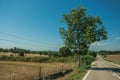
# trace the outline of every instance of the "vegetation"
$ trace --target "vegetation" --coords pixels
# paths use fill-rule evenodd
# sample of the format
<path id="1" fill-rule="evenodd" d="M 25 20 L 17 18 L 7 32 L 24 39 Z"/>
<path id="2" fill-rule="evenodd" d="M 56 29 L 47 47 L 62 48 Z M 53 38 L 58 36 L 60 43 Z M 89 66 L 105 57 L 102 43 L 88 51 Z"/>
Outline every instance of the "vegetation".
<path id="1" fill-rule="evenodd" d="M 74 63 L 61 63 L 57 62 L 49 63 L 38 63 L 26 62 L 28 63 L 24 62 L 16 62 L 4 61 L 0 61 L 0 80 L 32 80 L 34 78 L 39 76 L 39 69 L 41 66 L 41 72 L 42 70 L 41 74 L 42 76 L 49 75 L 55 72 L 68 69 L 73 69 L 75 67 Z"/>
<path id="2" fill-rule="evenodd" d="M 72 11 L 68 14 L 64 14 L 63 17 L 63 23 L 64 21 L 67 25 L 68 26 L 67 29 L 63 28 L 60 28 L 60 34 L 62 39 L 63 39 L 65 46 L 66 47 L 70 49 L 73 53 L 78 54 L 79 58 L 79 62 L 78 66 L 80 67 L 80 55 L 82 55 L 87 54 L 89 46 L 92 44 L 90 43 L 93 43 L 97 41 L 106 40 L 107 38 L 107 34 L 106 36 L 107 32 L 106 33 L 105 28 L 102 23 L 101 18 L 99 16 L 95 16 L 94 18 L 94 16 L 86 15 L 86 8 L 81 7 L 79 8 L 78 8 L 71 10 Z"/>
<path id="3" fill-rule="evenodd" d="M 59 49 L 60 56 L 67 57 L 67 56 L 71 56 L 72 54 L 72 53 L 69 48 L 65 47 L 63 47 Z"/>
<path id="4" fill-rule="evenodd" d="M 86 72 L 90 67 L 91 62 L 92 62 L 95 60 L 95 56 L 94 55 L 90 55 L 89 54 L 81 56 L 81 61 L 80 59 L 81 63 L 81 66 L 80 67 L 75 69 L 73 73 L 68 75 L 68 78 L 64 80 L 82 80 L 82 79 L 84 76 Z M 91 51 L 91 53 L 92 53 L 92 52 Z"/>
<path id="5" fill-rule="evenodd" d="M 58 51 L 35 51 L 24 49 L 19 48 L 15 47 L 13 48 L 8 49 L 0 48 L 0 52 L 9 52 L 14 53 L 14 55 L 15 57 L 18 53 L 19 56 L 24 56 L 26 54 L 34 54 L 47 55 L 51 57 L 58 57 L 59 55 Z"/>
<path id="6" fill-rule="evenodd" d="M 10 56 L 0 56 L 0 60 L 3 61 L 16 61 L 29 62 L 48 62 L 53 61 L 49 59 L 51 58 L 47 57 L 24 57 L 20 56 L 22 57 L 16 56 L 18 57 Z"/>
<path id="7" fill-rule="evenodd" d="M 69 78 L 65 79 L 62 80 L 82 80 L 84 76 L 85 75 L 87 70 L 85 70 L 82 72 L 78 72 L 79 69 L 77 68 L 78 69 L 74 70 L 74 72 L 66 76 Z"/>
<path id="8" fill-rule="evenodd" d="M 14 68 L 18 68 L 19 67 L 19 69 L 21 68 L 21 70 L 19 71 L 19 70 L 16 70 L 16 72 L 18 71 L 18 73 L 15 73 L 15 76 L 14 77 L 16 77 L 16 79 L 15 80 L 18 80 L 22 78 L 23 79 L 24 78 L 24 80 L 28 78 L 31 78 L 32 77 L 32 78 L 36 76 L 36 74 L 40 73 L 38 71 L 40 70 L 36 70 L 40 68 L 38 66 L 41 66 L 41 64 L 46 64 L 47 65 L 47 64 L 50 64 L 54 66 L 56 65 L 55 69 L 58 69 L 60 67 L 60 70 L 65 69 L 64 67 L 66 67 L 66 69 L 68 69 L 68 66 L 66 67 L 66 64 L 68 64 L 69 65 L 69 68 L 72 67 L 74 69 L 74 72 L 73 73 L 68 74 L 68 77 L 65 77 L 64 79 L 61 80 L 74 80 L 77 79 L 77 80 L 82 79 L 82 78 L 88 68 L 90 68 L 90 65 L 89 64 L 94 60 L 93 58 L 95 58 L 96 53 L 95 52 L 92 52 L 92 51 L 87 54 L 87 55 L 83 55 L 83 56 L 81 56 L 81 63 L 82 65 L 80 66 L 80 68 L 76 68 L 77 66 L 76 66 L 76 62 L 77 62 L 77 55 L 74 55 L 74 56 L 68 56 L 68 57 L 58 57 L 56 58 L 56 57 L 25 57 L 25 56 L 0 56 L 0 60 L 1 60 L 0 62 L 4 60 L 4 61 L 7 61 L 7 62 L 4 62 L 5 65 L 8 65 L 7 67 L 9 67 L 10 70 L 10 72 L 13 72 L 13 75 L 15 71 L 14 71 Z M 44 68 L 44 71 L 42 70 L 43 74 L 44 74 L 44 71 L 47 71 L 48 70 L 48 71 L 50 71 L 55 68 L 49 67 L 49 70 L 47 69 L 47 70 L 43 66 L 42 68 Z M 29 63 L 29 62 L 41 62 L 40 65 L 37 65 L 37 69 L 36 68 L 34 65 L 31 65 L 31 64 L 39 64 L 39 63 Z M 23 71 L 24 71 L 22 67 L 26 68 L 27 71 L 26 72 L 24 75 L 20 73 L 23 73 Z M 16 61 L 16 62 L 12 62 L 12 63 L 15 63 L 10 65 L 8 65 L 9 62 L 8 61 Z M 27 67 L 22 64 L 21 63 L 28 64 L 29 65 L 29 67 Z M 1 73 L 2 75 L 6 69 L 3 69 Z M 60 63 L 64 65 L 56 65 L 56 63 Z M 34 68 L 36 71 L 29 72 Z M 16 75 L 21 74 L 21 78 L 19 78 L 19 76 Z M 21 65 L 19 65 L 18 66 L 16 64 L 20 63 Z M 31 75 L 31 77 L 28 76 L 28 73 L 29 73 L 29 75 Z M 11 69 L 11 67 L 10 66 L 12 66 L 13 69 Z M 52 62 L 52 63 L 48 63 L 48 62 Z M 5 66 L 3 64 L 1 66 Z M 5 78 L 9 78 L 9 76 Z M 19 62 L 19 61 L 22 61 L 22 62 Z M 27 63 L 24 63 L 24 62 L 27 62 Z M 45 73 L 48 74 L 48 72 Z M 29 71 L 28 69 L 30 69 Z M 13 70 L 13 71 L 11 71 L 11 70 Z M 2 77 L 4 79 L 4 77 Z M 63 66 L 63 69 L 62 66 Z M 71 63 L 73 63 L 71 64 Z M 75 66 L 73 67 L 73 66 Z M 5 53 L 6 54 L 6 53 Z M 11 63 L 11 62 L 10 62 Z M 54 63 L 55 63 L 55 64 Z M 58 66 L 59 66 L 59 67 Z M 5 67 L 6 68 L 6 67 Z M 24 76 L 25 75 L 25 76 Z"/>
<path id="9" fill-rule="evenodd" d="M 103 50 L 99 52 L 100 55 L 109 54 L 120 54 L 120 51 L 103 51 Z"/>

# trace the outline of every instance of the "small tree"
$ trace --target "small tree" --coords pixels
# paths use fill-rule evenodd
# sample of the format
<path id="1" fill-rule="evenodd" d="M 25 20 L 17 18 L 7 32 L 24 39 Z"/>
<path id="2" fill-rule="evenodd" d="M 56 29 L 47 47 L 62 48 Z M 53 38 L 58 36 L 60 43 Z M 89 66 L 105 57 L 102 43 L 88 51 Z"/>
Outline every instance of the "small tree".
<path id="1" fill-rule="evenodd" d="M 24 56 L 24 52 L 20 52 L 19 55 L 20 56 Z"/>
<path id="2" fill-rule="evenodd" d="M 94 16 L 86 15 L 86 8 L 81 7 L 79 8 L 78 8 L 71 10 L 72 11 L 68 14 L 64 14 L 63 17 L 63 22 L 65 22 L 66 23 L 68 27 L 66 28 L 60 28 L 60 34 L 64 42 L 65 46 L 66 47 L 68 48 L 75 53 L 78 54 L 79 62 L 78 66 L 80 67 L 80 55 L 87 53 L 88 49 L 92 42 L 93 43 L 97 41 L 106 40 L 107 38 L 106 34 L 108 33 L 105 31 L 105 27 L 102 24 L 101 18 L 99 16 L 95 16 L 94 18 Z"/>
<path id="3" fill-rule="evenodd" d="M 65 47 L 61 47 L 59 50 L 59 52 L 61 56 L 66 57 L 72 55 L 72 54 L 69 48 Z"/>

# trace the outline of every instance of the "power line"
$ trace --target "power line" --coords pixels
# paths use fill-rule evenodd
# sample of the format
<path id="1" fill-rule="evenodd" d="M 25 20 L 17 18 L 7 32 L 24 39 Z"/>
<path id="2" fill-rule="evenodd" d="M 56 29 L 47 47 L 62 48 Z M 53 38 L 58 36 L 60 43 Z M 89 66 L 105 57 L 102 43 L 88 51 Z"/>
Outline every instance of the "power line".
<path id="1" fill-rule="evenodd" d="M 18 42 L 17 42 L 10 40 L 2 38 L 0 38 L 0 40 L 2 40 L 14 43 L 20 43 Z"/>
<path id="2" fill-rule="evenodd" d="M 29 43 L 24 43 L 24 42 L 17 42 L 17 41 L 9 40 L 10 39 L 0 38 L 0 40 L 7 41 L 7 42 L 17 43 L 17 44 L 24 44 L 24 45 L 37 46 L 37 47 L 41 47 L 46 45 L 38 45 L 38 44 L 29 44 Z M 50 46 L 50 47 L 55 47 L 55 46 Z M 49 45 L 48 45 L 49 46 Z"/>
<path id="3" fill-rule="evenodd" d="M 48 45 L 53 45 L 53 43 L 46 42 L 34 40 L 26 38 L 19 36 L 15 35 L 2 32 L 0 32 L 0 34 L 7 35 L 5 36 L 10 36 L 16 38 L 28 41 L 31 42 L 38 43 L 42 42 L 40 43 L 44 43 Z M 54 44 L 57 45 L 59 44 Z"/>

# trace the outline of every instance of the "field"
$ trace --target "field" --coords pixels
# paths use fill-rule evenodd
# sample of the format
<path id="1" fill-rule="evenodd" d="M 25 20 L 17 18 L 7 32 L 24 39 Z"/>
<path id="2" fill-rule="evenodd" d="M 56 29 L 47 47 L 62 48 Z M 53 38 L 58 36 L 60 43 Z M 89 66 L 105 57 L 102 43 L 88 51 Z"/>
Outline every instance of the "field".
<path id="1" fill-rule="evenodd" d="M 86 68 L 88 64 L 87 63 L 85 67 L 84 65 L 84 69 L 82 65 L 80 68 L 79 68 L 77 68 L 77 56 L 71 57 L 71 56 L 63 58 L 65 57 L 56 58 L 50 57 L 49 57 L 45 55 L 33 54 L 28 54 L 23 57 L 22 57 L 18 55 L 16 55 L 12 53 L 7 52 L 6 53 L 1 52 L 0 55 L 1 56 L 0 61 L 1 59 L 0 64 L 0 80 L 31 80 L 35 77 L 38 77 L 40 72 L 40 66 L 41 68 L 41 75 L 43 76 L 51 74 L 55 72 L 56 72 L 68 69 L 73 69 L 73 72 L 65 75 L 64 77 L 60 77 L 54 80 L 81 80 L 85 74 L 87 69 L 88 68 Z M 47 62 L 45 58 L 49 58 L 48 59 Z M 41 60 L 45 60 L 46 61 L 41 62 Z M 80 72 L 79 73 L 79 69 L 82 71 Z M 6 56 L 8 57 L 3 57 Z M 28 61 L 25 60 L 27 59 Z M 12 54 L 12 57 L 11 55 Z M 14 59 L 16 60 L 13 60 Z M 31 60 L 28 60 L 29 59 Z"/>
<path id="2" fill-rule="evenodd" d="M 34 54 L 25 54 L 25 57 L 49 57 L 46 55 Z M 18 56 L 18 54 L 16 54 L 9 52 L 0 52 L 0 56 L 5 55 L 5 56 L 9 56 L 13 55 L 14 56 Z"/>
<path id="3" fill-rule="evenodd" d="M 116 55 L 118 54 L 114 55 L 116 54 L 112 55 L 107 55 L 107 59 L 114 62 L 118 64 L 120 64 L 120 55 Z"/>
<path id="4" fill-rule="evenodd" d="M 0 80 L 32 80 L 33 78 L 38 76 L 39 74 L 39 69 L 41 66 L 41 71 L 42 75 L 47 75 L 57 71 L 60 71 L 65 69 L 74 68 L 76 65 L 73 63 L 60 63 L 56 62 L 52 63 L 40 63 L 24 62 L 18 62 L 4 61 L 0 61 Z"/>

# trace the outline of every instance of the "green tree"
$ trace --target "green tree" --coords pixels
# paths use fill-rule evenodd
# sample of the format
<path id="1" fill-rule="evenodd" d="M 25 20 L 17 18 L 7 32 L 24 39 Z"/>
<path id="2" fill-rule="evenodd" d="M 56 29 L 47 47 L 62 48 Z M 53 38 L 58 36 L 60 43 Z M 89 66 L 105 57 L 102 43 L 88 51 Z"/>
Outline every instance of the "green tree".
<path id="1" fill-rule="evenodd" d="M 5 50 L 2 48 L 0 48 L 0 52 L 3 52 Z"/>
<path id="2" fill-rule="evenodd" d="M 78 8 L 76 8 L 72 10 L 71 11 L 69 14 L 64 14 L 63 17 L 63 22 L 65 22 L 66 23 L 68 27 L 66 28 L 62 27 L 61 29 L 60 27 L 60 32 L 61 38 L 62 38 L 65 45 L 65 47 L 69 48 L 72 51 L 77 54 L 78 54 L 79 58 L 79 62 L 78 66 L 80 67 L 80 55 L 82 55 L 86 53 L 87 53 L 88 49 L 92 42 L 93 43 L 97 41 L 106 40 L 107 38 L 107 34 L 106 36 L 107 32 L 106 33 L 105 28 L 102 23 L 101 18 L 102 17 L 96 16 L 86 15 L 86 8 L 80 7 Z"/>
<path id="3" fill-rule="evenodd" d="M 72 54 L 69 48 L 65 47 L 61 47 L 59 50 L 59 52 L 61 56 L 66 57 L 72 55 Z"/>

